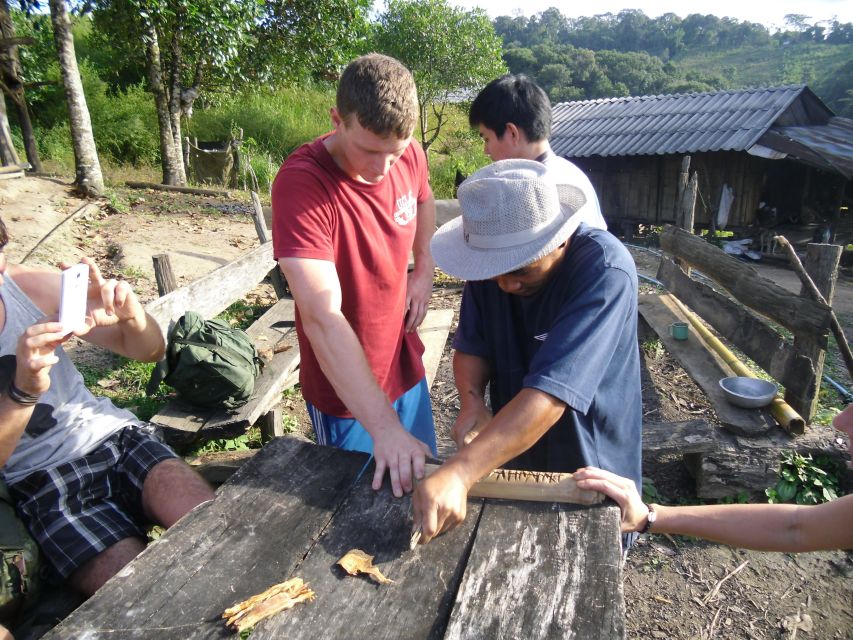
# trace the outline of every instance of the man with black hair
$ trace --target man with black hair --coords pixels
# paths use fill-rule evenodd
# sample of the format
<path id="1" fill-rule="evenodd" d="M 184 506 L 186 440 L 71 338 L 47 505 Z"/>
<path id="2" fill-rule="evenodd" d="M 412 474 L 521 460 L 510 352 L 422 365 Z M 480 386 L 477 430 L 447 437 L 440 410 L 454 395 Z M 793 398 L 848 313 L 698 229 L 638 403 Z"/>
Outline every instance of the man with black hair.
<path id="1" fill-rule="evenodd" d="M 587 176 L 577 166 L 553 152 L 548 141 L 551 131 L 552 112 L 549 97 L 531 78 L 522 74 L 507 74 L 492 81 L 481 90 L 469 109 L 469 126 L 477 129 L 484 143 L 484 152 L 494 161 L 509 159 L 535 160 L 546 164 L 550 170 L 558 172 L 566 182 L 570 182 L 583 190 L 588 205 L 583 213 L 581 221 L 594 228 L 607 229 L 595 191 Z"/>

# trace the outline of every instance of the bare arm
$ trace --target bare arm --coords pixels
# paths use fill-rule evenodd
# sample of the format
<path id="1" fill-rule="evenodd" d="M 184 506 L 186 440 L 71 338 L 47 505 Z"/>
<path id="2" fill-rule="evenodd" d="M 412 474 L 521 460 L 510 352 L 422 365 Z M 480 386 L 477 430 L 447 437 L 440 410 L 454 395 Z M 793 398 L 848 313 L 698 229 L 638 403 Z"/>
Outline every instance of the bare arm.
<path id="1" fill-rule="evenodd" d="M 28 328 L 19 338 L 16 347 L 16 367 L 12 381 L 17 389 L 29 396 L 37 397 L 45 393 L 50 387 L 49 371 L 58 360 L 54 352 L 62 340 L 61 325 L 57 322 L 40 322 Z M 35 408 L 34 404 L 24 405 L 12 400 L 6 388 L 0 396 L 0 468 L 4 465 L 14 451 L 23 432 L 30 419 Z"/>
<path id="2" fill-rule="evenodd" d="M 131 287 L 126 281 L 105 280 L 93 260 L 84 257 L 82 261 L 90 267 L 90 279 L 87 305 L 86 328 L 75 333 L 82 338 L 116 353 L 132 359 L 151 362 L 161 359 L 165 350 L 165 343 L 156 322 L 145 311 Z M 9 272 L 27 295 L 51 318 L 58 313 L 60 293 L 60 273 L 16 265 L 9 265 Z"/>
<path id="3" fill-rule="evenodd" d="M 516 395 L 511 402 L 501 409 L 475 439 L 463 448 L 429 477 L 417 486 L 413 498 L 413 510 L 415 526 L 421 529 L 423 543 L 462 522 L 465 518 L 467 493 L 473 484 L 496 468 L 531 447 L 562 415 L 567 407 L 563 402 L 548 394 L 532 388 L 525 388 Z"/>
<path id="4" fill-rule="evenodd" d="M 453 364 L 454 376 L 460 399 L 460 411 L 451 430 L 451 435 L 459 448 L 470 442 L 485 426 L 491 420 L 492 415 L 485 402 L 485 393 L 490 375 L 489 362 L 477 356 L 456 351 L 453 357 Z"/>
<path id="5" fill-rule="evenodd" d="M 740 505 L 654 506 L 657 517 L 651 532 L 689 535 L 704 538 L 733 546 L 759 550 L 795 552 L 829 549 L 853 549 L 853 494 L 830 502 L 815 506 L 754 504 Z M 594 467 L 580 469 L 574 476 L 581 488 L 600 491 L 611 497 L 621 506 L 623 531 L 637 531 L 645 526 L 649 513 L 631 480 Z"/>
<path id="6" fill-rule="evenodd" d="M 409 332 L 414 331 L 422 322 L 427 312 L 432 291 L 435 265 L 430 248 L 430 242 L 435 230 L 435 199 L 431 197 L 422 203 L 418 204 L 416 220 L 417 224 L 413 247 L 414 269 L 408 276 L 407 291 L 407 313 L 405 330 Z"/>
<path id="7" fill-rule="evenodd" d="M 341 311 L 341 287 L 334 264 L 328 261 L 296 258 L 281 258 L 279 264 L 288 282 L 299 310 L 303 328 L 309 340 L 323 372 L 344 404 L 370 434 L 373 440 L 376 469 L 372 487 L 379 490 L 386 468 L 390 474 L 393 492 L 398 497 L 412 489 L 412 475 L 423 477 L 425 458 L 430 449 L 406 431 L 373 374 L 358 338 Z"/>

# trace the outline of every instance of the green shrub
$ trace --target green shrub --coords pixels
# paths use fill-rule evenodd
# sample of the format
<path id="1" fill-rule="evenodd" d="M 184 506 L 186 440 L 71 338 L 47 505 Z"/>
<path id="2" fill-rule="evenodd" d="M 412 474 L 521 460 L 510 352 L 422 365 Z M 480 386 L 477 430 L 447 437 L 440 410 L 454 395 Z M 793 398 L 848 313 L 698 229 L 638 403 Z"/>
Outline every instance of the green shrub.
<path id="1" fill-rule="evenodd" d="M 330 130 L 329 109 L 335 102 L 334 89 L 321 85 L 311 85 L 304 87 L 291 87 L 274 90 L 258 90 L 241 92 L 232 96 L 218 97 L 218 103 L 195 111 L 194 117 L 186 128 L 187 135 L 206 141 L 227 139 L 232 131 L 243 130 L 243 140 L 251 140 L 256 150 L 256 155 L 268 154 L 270 160 L 277 168 L 288 154 L 300 145 Z"/>
<path id="2" fill-rule="evenodd" d="M 835 499 L 839 493 L 840 478 L 843 471 L 843 464 L 825 455 L 819 455 L 813 458 L 810 454 L 804 456 L 792 450 L 782 452 L 779 480 L 775 486 L 765 490 L 769 503 L 817 504 Z"/>

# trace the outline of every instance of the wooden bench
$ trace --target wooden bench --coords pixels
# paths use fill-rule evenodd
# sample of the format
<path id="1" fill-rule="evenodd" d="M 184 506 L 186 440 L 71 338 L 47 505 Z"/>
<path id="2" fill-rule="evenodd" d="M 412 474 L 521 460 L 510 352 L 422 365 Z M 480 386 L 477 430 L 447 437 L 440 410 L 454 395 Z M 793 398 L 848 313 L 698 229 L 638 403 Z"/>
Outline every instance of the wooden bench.
<path id="1" fill-rule="evenodd" d="M 300 362 L 295 327 L 293 299 L 282 298 L 248 328 L 247 332 L 262 355 L 266 357 L 262 371 L 256 382 L 254 393 L 248 403 L 234 410 L 203 410 L 175 399 L 170 401 L 150 421 L 163 428 L 167 441 L 174 446 L 182 447 L 199 439 L 235 437 L 260 420 L 269 435 L 280 435 L 280 414 L 277 410 L 283 390 L 294 383 L 291 377 Z M 196 311 L 206 318 L 214 317 L 236 301 L 243 298 L 277 268 L 272 256 L 272 247 L 269 241 L 186 286 L 175 290 L 147 305 L 146 309 L 157 321 L 165 337 L 178 319 L 188 310 Z"/>
<path id="2" fill-rule="evenodd" d="M 827 305 L 788 291 L 760 276 L 752 266 L 732 257 L 702 239 L 676 227 L 666 226 L 661 236 L 661 248 L 673 257 L 662 257 L 657 277 L 670 293 L 640 295 L 639 312 L 670 353 L 707 395 L 723 428 L 703 429 L 715 441 L 712 449 L 700 452 L 684 451 L 697 479 L 697 494 L 704 498 L 722 498 L 745 491 L 757 491 L 775 484 L 779 468 L 778 451 L 785 448 L 811 450 L 827 440 L 821 429 L 813 428 L 803 436 L 805 426 L 813 415 L 829 328 L 830 309 Z M 712 330 L 747 356 L 784 387 L 790 420 L 780 420 L 779 402 L 772 410 L 740 409 L 727 401 L 718 383 L 721 378 L 733 375 L 730 361 L 708 346 Z M 668 333 L 671 322 L 686 321 L 691 329 L 687 341 L 677 341 Z M 691 266 L 704 274 L 701 282 L 691 270 Z M 779 332 L 779 325 L 793 335 L 793 340 Z M 729 295 L 705 283 L 712 280 Z M 777 421 L 788 431 L 777 428 Z"/>

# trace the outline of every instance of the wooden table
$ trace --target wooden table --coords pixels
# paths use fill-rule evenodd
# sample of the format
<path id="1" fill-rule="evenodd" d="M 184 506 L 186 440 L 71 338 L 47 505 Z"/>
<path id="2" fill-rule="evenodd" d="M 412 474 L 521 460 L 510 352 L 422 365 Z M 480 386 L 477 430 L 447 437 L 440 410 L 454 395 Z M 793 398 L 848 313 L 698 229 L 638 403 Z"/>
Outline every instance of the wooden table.
<path id="1" fill-rule="evenodd" d="M 316 593 L 316 599 L 258 623 L 251 639 L 340 638 L 400 639 L 405 638 L 624 638 L 624 613 L 618 508 L 611 504 L 586 507 L 546 503 L 470 500 L 464 525 L 410 552 L 410 498 L 394 499 L 387 485 L 377 493 L 370 488 L 373 466 L 366 455 L 313 445 L 289 437 L 272 440 L 220 489 L 216 499 L 190 513 L 49 634 L 46 638 L 139 638 L 176 639 L 237 637 L 225 628 L 220 616 L 224 609 L 294 575 L 303 578 Z M 378 586 L 364 576 L 346 577 L 335 562 L 352 547 L 366 551 L 393 584 Z"/>

